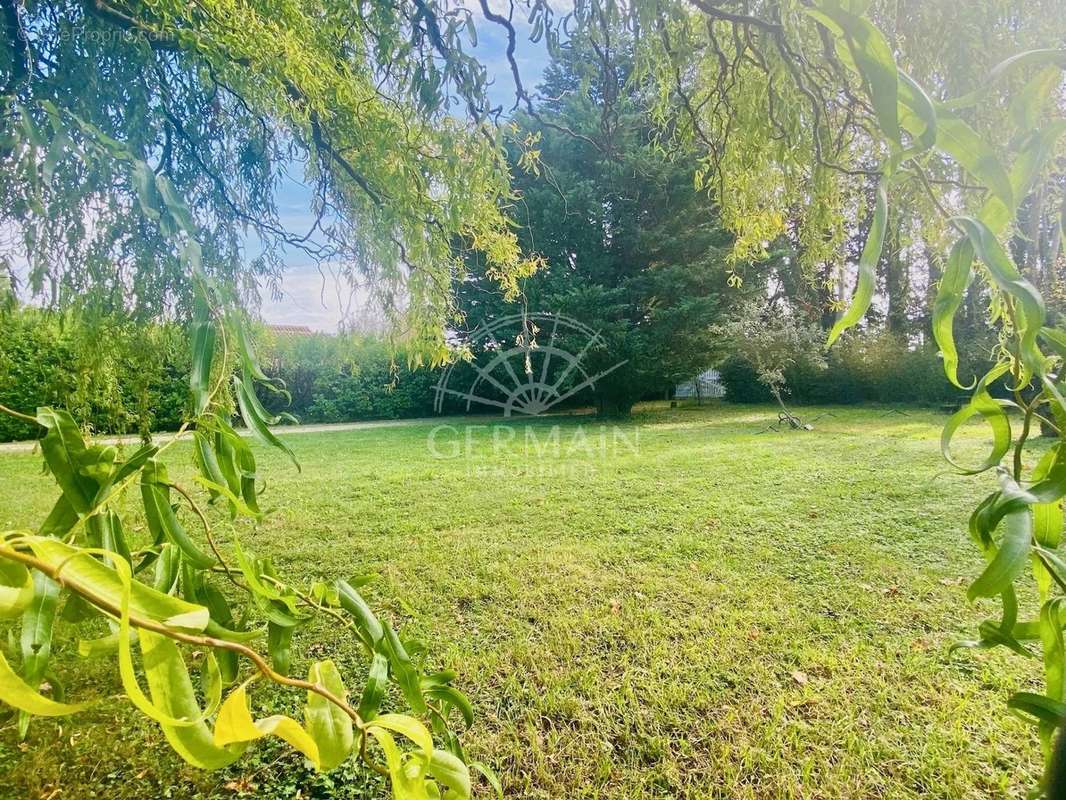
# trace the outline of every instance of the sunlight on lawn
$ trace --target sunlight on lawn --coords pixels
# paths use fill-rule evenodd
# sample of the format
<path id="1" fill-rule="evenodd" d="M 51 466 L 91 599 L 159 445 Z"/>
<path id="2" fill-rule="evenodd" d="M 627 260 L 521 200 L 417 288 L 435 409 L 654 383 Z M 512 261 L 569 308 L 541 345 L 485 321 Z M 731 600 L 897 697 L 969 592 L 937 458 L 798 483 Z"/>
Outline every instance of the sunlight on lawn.
<path id="1" fill-rule="evenodd" d="M 882 409 L 836 409 L 810 433 L 753 435 L 776 413 L 767 407 L 642 408 L 623 428 L 639 445 L 558 459 L 583 468 L 547 470 L 520 447 L 524 432 L 503 448 L 493 425 L 475 428 L 454 457 L 427 446 L 434 424 L 289 436 L 304 469 L 302 480 L 273 453 L 261 453 L 270 482 L 262 501 L 275 509 L 258 531 L 242 529 L 241 543 L 297 579 L 381 573 L 367 590 L 377 608 L 427 644 L 475 701 L 480 720 L 467 750 L 497 767 L 512 798 L 762 797 L 951 797 L 1020 795 L 1039 773 L 1034 735 L 1000 708 L 1010 691 L 1032 678 L 1021 661 L 994 653 L 946 655 L 951 642 L 969 637 L 989 609 L 967 607 L 961 583 L 981 569 L 961 522 L 992 479 L 945 476 L 937 444 L 943 417 L 919 411 L 885 417 Z M 241 788 L 261 798 L 309 796 L 325 785 L 347 797 L 386 797 L 385 789 L 351 762 L 337 775 L 315 776 L 282 746 L 263 742 L 251 757 L 216 775 L 181 766 L 156 729 L 118 701 L 59 723 L 35 719 L 26 751 L 17 746 L 10 725 L 0 740 L 0 762 L 18 796 L 34 797 L 59 784 L 110 798 L 145 797 L 149 786 L 174 798 L 230 797 Z M 33 454 L 0 454 L 0 524 L 7 528 L 41 519 L 54 495 Z M 79 661 L 70 639 L 60 634 L 59 678 L 82 695 L 112 696 L 121 690 L 109 661 Z M 366 670 L 359 649 L 321 622 L 299 632 L 299 654 L 337 659 L 353 676 Z M 539 442 L 556 423 L 566 443 L 582 425 L 591 440 L 601 423 L 569 420 L 516 421 L 511 427 L 533 426 Z M 979 461 L 984 433 L 975 425 L 961 434 L 960 456 Z M 178 481 L 191 475 L 187 449 L 172 458 Z M 260 692 L 290 714 L 292 699 Z"/>

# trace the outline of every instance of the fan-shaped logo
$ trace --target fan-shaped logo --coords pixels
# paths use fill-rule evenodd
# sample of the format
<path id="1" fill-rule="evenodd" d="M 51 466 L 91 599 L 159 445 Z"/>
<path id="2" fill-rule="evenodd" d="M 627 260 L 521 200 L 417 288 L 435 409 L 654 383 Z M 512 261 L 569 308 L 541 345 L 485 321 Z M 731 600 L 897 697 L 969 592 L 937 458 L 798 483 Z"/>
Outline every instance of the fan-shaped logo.
<path id="1" fill-rule="evenodd" d="M 574 397 L 626 363 L 621 361 L 592 372 L 588 361 L 603 361 L 605 342 L 598 332 L 571 318 L 555 313 L 540 312 L 509 316 L 479 326 L 465 341 L 473 358 L 461 360 L 447 366 L 435 388 L 435 411 L 444 413 L 446 400 L 453 399 L 468 413 L 475 406 L 502 409 L 504 417 L 519 415 L 536 416 Z"/>

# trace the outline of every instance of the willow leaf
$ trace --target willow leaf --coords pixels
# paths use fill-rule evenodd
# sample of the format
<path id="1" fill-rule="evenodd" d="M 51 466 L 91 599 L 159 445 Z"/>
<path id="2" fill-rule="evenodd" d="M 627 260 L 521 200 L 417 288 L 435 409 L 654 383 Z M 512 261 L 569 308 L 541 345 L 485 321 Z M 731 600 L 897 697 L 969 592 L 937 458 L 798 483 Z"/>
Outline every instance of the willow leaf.
<path id="1" fill-rule="evenodd" d="M 1020 358 L 1033 374 L 1042 375 L 1044 370 L 1044 358 L 1037 345 L 1037 339 L 1045 321 L 1046 313 L 1042 297 L 1035 287 L 1023 277 L 1000 241 L 984 223 L 971 217 L 957 217 L 953 219 L 967 233 L 974 248 L 975 255 L 986 265 L 997 287 L 1017 301 L 1017 325 L 1020 335 Z"/>
<path id="2" fill-rule="evenodd" d="M 1023 570 L 1026 564 L 1032 541 L 1032 517 L 1028 508 L 1022 508 L 1006 514 L 1003 520 L 1004 534 L 990 562 L 980 576 L 969 587 L 967 594 L 971 601 L 979 597 L 993 597 L 1003 592 Z"/>
<path id="3" fill-rule="evenodd" d="M 472 790 L 470 772 L 469 767 L 460 759 L 448 752 L 440 749 L 435 749 L 426 772 L 437 781 L 447 787 L 448 791 L 445 796 L 450 800 L 469 800 Z"/>
<path id="4" fill-rule="evenodd" d="M 0 619 L 8 619 L 20 616 L 29 605 L 34 596 L 34 579 L 24 565 L 0 557 Z"/>
<path id="5" fill-rule="evenodd" d="M 321 770 L 332 770 L 343 762 L 352 751 L 354 740 L 352 719 L 343 709 L 315 692 L 308 691 L 307 702 L 304 713 L 305 727 L 318 746 Z M 325 660 L 311 665 L 308 681 L 320 686 L 338 698 L 347 701 L 347 694 L 339 672 L 332 660 Z"/>
<path id="6" fill-rule="evenodd" d="M 308 758 L 317 770 L 322 768 L 318 747 L 313 737 L 293 719 L 281 715 L 277 715 L 254 721 L 249 708 L 245 684 L 241 684 L 231 692 L 219 711 L 214 733 L 214 744 L 219 747 L 236 744 L 246 744 L 267 736 L 274 735 L 281 738 Z"/>
<path id="7" fill-rule="evenodd" d="M 967 172 L 999 198 L 1007 208 L 1015 208 L 1014 194 L 1009 175 L 997 156 L 996 151 L 956 114 L 941 103 L 936 106 L 938 124 L 937 147 L 955 159 Z"/>
<path id="8" fill-rule="evenodd" d="M 96 488 L 94 483 L 79 473 L 79 466 L 86 449 L 83 439 L 72 416 L 65 411 L 42 407 L 37 410 L 37 422 L 47 430 L 41 442 L 42 452 L 49 470 L 56 480 L 73 510 L 80 515 L 88 513 L 91 508 L 91 500 Z"/>
<path id="9" fill-rule="evenodd" d="M 344 580 L 338 580 L 336 586 L 341 606 L 353 617 L 358 633 L 369 651 L 376 651 L 378 644 L 384 639 L 384 629 L 381 623 L 370 607 L 356 590 Z"/>
<path id="10" fill-rule="evenodd" d="M 49 717 L 64 716 L 76 713 L 88 707 L 89 702 L 70 704 L 58 702 L 40 695 L 37 690 L 25 683 L 22 679 L 10 666 L 0 648 L 0 701 L 24 713 L 34 716 L 45 716 Z"/>
<path id="11" fill-rule="evenodd" d="M 250 395 L 254 395 L 254 387 L 250 380 L 242 380 L 234 375 L 233 381 L 241 416 L 247 426 L 254 436 L 267 446 L 276 448 L 287 454 L 299 471 L 300 466 L 292 450 L 270 430 L 267 423 L 257 410 L 258 400 L 252 400 Z"/>
<path id="12" fill-rule="evenodd" d="M 973 256 L 973 248 L 968 238 L 964 237 L 956 242 L 951 251 L 934 301 L 932 327 L 934 337 L 942 354 L 944 371 L 951 383 L 961 389 L 973 388 L 961 384 L 958 377 L 959 355 L 955 344 L 953 327 L 954 317 L 963 300 L 970 281 Z"/>
<path id="13" fill-rule="evenodd" d="M 361 697 L 358 710 L 360 717 L 365 721 L 370 721 L 376 717 L 387 692 L 388 684 L 388 660 L 382 653 L 376 652 L 373 655 L 369 672 Z"/>
<path id="14" fill-rule="evenodd" d="M 183 724 L 177 725 L 161 722 L 161 727 L 169 744 L 187 762 L 202 769 L 213 770 L 228 766 L 242 755 L 244 748 L 240 746 L 221 746 L 215 743 L 213 735 L 204 720 L 209 715 L 200 709 L 192 682 L 179 649 L 171 639 L 148 630 L 140 630 L 139 634 L 145 677 L 155 705 L 164 717 L 183 720 Z M 219 700 L 210 697 L 208 711 L 213 714 Z"/>
<path id="15" fill-rule="evenodd" d="M 26 684 L 35 690 L 39 687 L 48 669 L 51 656 L 53 633 L 60 587 L 57 583 L 36 570 L 33 574 L 33 599 L 23 612 L 20 645 L 22 657 L 22 677 Z M 25 738 L 30 718 L 27 712 L 23 711 L 19 714 L 18 727 L 19 739 Z"/>
<path id="16" fill-rule="evenodd" d="M 857 286 L 849 307 L 835 324 L 829 334 L 827 345 L 832 345 L 841 334 L 861 320 L 869 308 L 876 285 L 876 267 L 881 255 L 887 222 L 887 198 L 886 181 L 882 178 L 877 187 L 874 213 L 871 226 L 859 260 Z"/>
<path id="17" fill-rule="evenodd" d="M 1029 692 L 1017 692 L 1010 697 L 1007 704 L 1009 708 L 1023 713 L 1035 718 L 1036 721 L 1048 723 L 1057 727 L 1063 725 L 1066 720 L 1066 704 L 1043 695 Z"/>
<path id="18" fill-rule="evenodd" d="M 152 457 L 146 463 L 141 473 L 141 492 L 148 527 L 157 540 L 162 536 L 180 548 L 185 557 L 198 567 L 206 569 L 214 565 L 216 559 L 205 553 L 194 543 L 177 518 L 170 501 L 169 480 L 165 465 Z"/>
<path id="19" fill-rule="evenodd" d="M 207 302 L 203 297 L 198 295 L 195 304 L 192 328 L 192 362 L 190 374 L 190 386 L 193 397 L 195 415 L 200 416 L 207 408 L 210 398 L 209 384 L 215 347 L 216 331 Z"/>
<path id="20" fill-rule="evenodd" d="M 825 26 L 836 35 L 843 34 L 854 63 L 863 79 L 882 132 L 889 140 L 898 145 L 901 139 L 898 116 L 898 73 L 891 47 L 883 33 L 868 20 L 847 10 L 835 2 L 819 2 L 817 9 L 807 9 L 807 13 L 823 22 L 828 18 L 834 25 Z"/>

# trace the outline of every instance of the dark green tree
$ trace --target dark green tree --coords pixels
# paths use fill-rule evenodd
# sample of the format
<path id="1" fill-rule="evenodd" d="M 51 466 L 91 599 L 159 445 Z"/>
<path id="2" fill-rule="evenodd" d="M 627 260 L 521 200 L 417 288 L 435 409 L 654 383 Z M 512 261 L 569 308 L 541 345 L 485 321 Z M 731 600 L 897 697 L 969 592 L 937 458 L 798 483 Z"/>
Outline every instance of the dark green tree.
<path id="1" fill-rule="evenodd" d="M 691 152 L 665 148 L 650 121 L 642 88 L 629 82 L 629 63 L 622 36 L 619 50 L 593 49 L 577 38 L 550 64 L 540 93 L 549 99 L 533 114 L 518 115 L 512 153 L 520 199 L 514 209 L 524 250 L 543 257 L 546 264 L 522 284 L 528 309 L 565 314 L 599 332 L 602 341 L 587 352 L 583 361 L 590 375 L 626 362 L 596 382 L 592 394 L 601 415 L 626 415 L 642 397 L 658 396 L 712 364 L 720 351 L 719 338 L 710 330 L 736 292 L 726 291 L 731 272 L 726 259 L 733 240 L 719 222 L 713 200 L 693 187 Z M 482 278 L 463 285 L 460 294 L 470 327 L 515 311 Z"/>

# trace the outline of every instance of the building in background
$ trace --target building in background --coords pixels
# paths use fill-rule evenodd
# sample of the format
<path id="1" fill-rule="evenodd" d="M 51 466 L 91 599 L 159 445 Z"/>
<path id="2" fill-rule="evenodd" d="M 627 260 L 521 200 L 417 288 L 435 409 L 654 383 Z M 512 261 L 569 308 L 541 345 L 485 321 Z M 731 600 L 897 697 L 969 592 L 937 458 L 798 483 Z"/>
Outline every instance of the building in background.
<path id="1" fill-rule="evenodd" d="M 694 398 L 701 402 L 703 399 L 724 397 L 726 390 L 720 379 L 720 374 L 717 370 L 711 369 L 698 375 L 692 379 L 676 386 L 674 392 L 674 399 L 685 399 Z"/>

